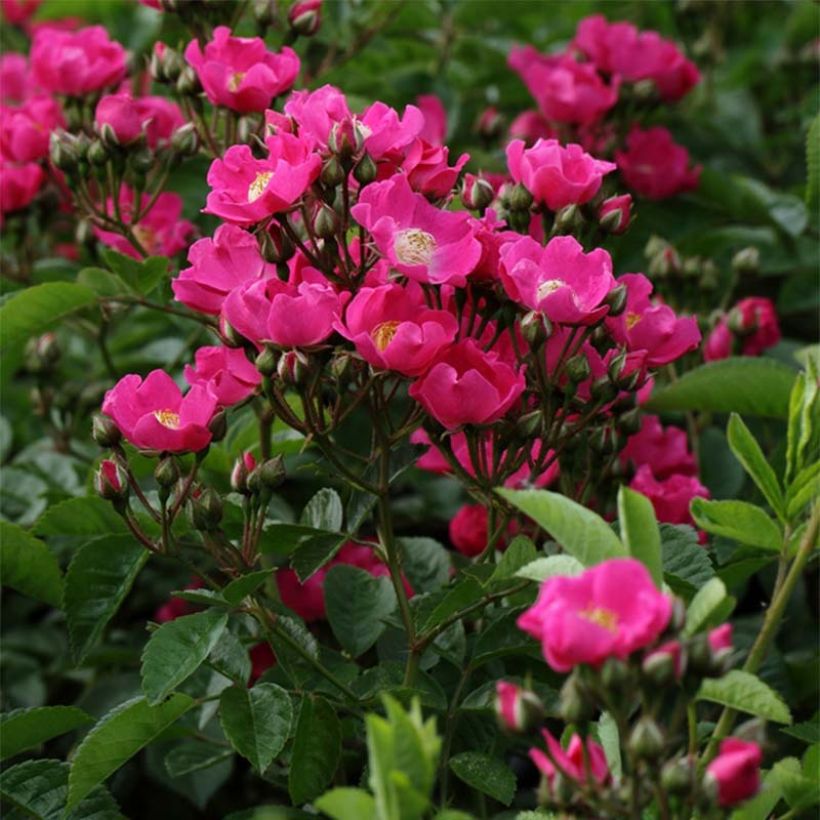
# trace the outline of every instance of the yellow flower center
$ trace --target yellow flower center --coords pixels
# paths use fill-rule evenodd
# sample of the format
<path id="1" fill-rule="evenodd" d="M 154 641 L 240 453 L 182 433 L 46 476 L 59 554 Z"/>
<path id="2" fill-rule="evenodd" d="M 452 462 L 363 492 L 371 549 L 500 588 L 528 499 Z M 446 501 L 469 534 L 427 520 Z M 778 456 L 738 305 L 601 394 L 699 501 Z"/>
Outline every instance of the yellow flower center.
<path id="1" fill-rule="evenodd" d="M 159 242 L 155 231 L 149 227 L 137 225 L 132 228 L 134 235 L 145 250 L 152 254 L 159 250 Z"/>
<path id="2" fill-rule="evenodd" d="M 179 428 L 180 422 L 180 418 L 178 414 L 170 410 L 160 410 L 154 411 L 154 415 L 158 422 L 169 429 L 175 430 Z"/>
<path id="3" fill-rule="evenodd" d="M 551 279 L 543 282 L 537 287 L 537 299 L 540 301 L 565 286 L 567 284 L 561 280 L 555 279 Z"/>
<path id="4" fill-rule="evenodd" d="M 273 171 L 260 171 L 248 187 L 248 202 L 252 203 L 262 196 L 265 189 L 273 176 Z"/>
<path id="5" fill-rule="evenodd" d="M 429 233 L 419 229 L 413 228 L 402 231 L 397 235 L 394 242 L 394 248 L 396 256 L 401 263 L 409 265 L 429 265 L 436 247 L 435 238 Z"/>
<path id="6" fill-rule="evenodd" d="M 228 90 L 232 93 L 236 93 L 238 91 L 242 81 L 245 75 L 245 72 L 235 72 L 230 76 L 228 80 L 227 85 Z"/>
<path id="7" fill-rule="evenodd" d="M 625 322 L 627 330 L 630 330 L 641 321 L 642 317 L 640 314 L 633 312 L 628 312 L 626 315 Z"/>
<path id="8" fill-rule="evenodd" d="M 611 610 L 601 607 L 591 606 L 579 612 L 580 617 L 603 628 L 612 633 L 617 632 L 618 619 L 618 615 Z"/>
<path id="9" fill-rule="evenodd" d="M 393 320 L 380 323 L 371 332 L 371 337 L 375 346 L 379 352 L 383 352 L 393 339 L 398 329 L 400 322 Z"/>

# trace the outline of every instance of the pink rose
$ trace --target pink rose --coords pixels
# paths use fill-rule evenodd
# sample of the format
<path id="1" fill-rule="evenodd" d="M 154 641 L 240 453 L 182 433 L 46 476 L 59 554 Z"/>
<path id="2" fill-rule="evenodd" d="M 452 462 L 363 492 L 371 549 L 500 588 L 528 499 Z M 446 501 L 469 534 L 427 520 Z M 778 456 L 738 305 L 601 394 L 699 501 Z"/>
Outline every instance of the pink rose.
<path id="1" fill-rule="evenodd" d="M 119 465 L 113 459 L 103 459 L 94 477 L 95 491 L 103 498 L 109 500 L 123 499 L 127 496 L 128 488 L 125 475 Z"/>
<path id="2" fill-rule="evenodd" d="M 500 271 L 502 283 L 510 298 L 533 310 L 540 310 L 553 322 L 571 325 L 593 325 L 610 310 L 603 302 L 610 290 L 615 286 L 611 258 L 605 250 L 598 248 L 586 254 L 576 238 L 569 236 L 556 236 L 544 247 L 530 237 L 522 237 L 516 241 L 504 244 L 500 249 L 501 262 Z"/>
<path id="3" fill-rule="evenodd" d="M 469 154 L 461 154 L 454 166 L 448 166 L 449 148 L 433 145 L 422 139 L 416 139 L 411 145 L 401 165 L 413 190 L 434 198 L 443 198 L 451 192 L 462 169 L 469 159 Z"/>
<path id="4" fill-rule="evenodd" d="M 503 417 L 517 401 L 525 389 L 524 375 L 505 362 L 495 353 L 486 353 L 473 339 L 466 339 L 447 348 L 438 358 L 427 373 L 411 385 L 408 393 L 424 407 L 427 412 L 449 430 L 465 424 L 488 425 Z"/>
<path id="5" fill-rule="evenodd" d="M 631 351 L 645 351 L 648 367 L 660 367 L 678 359 L 686 353 L 697 348 L 701 340 L 701 335 L 696 317 L 678 317 L 671 308 L 660 302 L 653 302 L 650 298 L 653 288 L 652 282 L 641 274 L 625 274 L 616 281 L 627 288 L 626 308 L 618 317 L 607 317 L 606 325 L 615 340 Z"/>
<path id="6" fill-rule="evenodd" d="M 762 750 L 757 743 L 744 741 L 733 737 L 721 741 L 718 756 L 707 766 L 707 778 L 716 783 L 718 802 L 721 806 L 733 806 L 757 794 L 760 787 L 760 765 L 762 761 Z"/>
<path id="7" fill-rule="evenodd" d="M 30 204 L 45 182 L 45 173 L 40 165 L 32 162 L 21 164 L 8 162 L 0 155 L 0 213 L 6 213 L 23 209 Z"/>
<path id="8" fill-rule="evenodd" d="M 323 0 L 299 0 L 292 5 L 288 12 L 288 21 L 292 29 L 300 35 L 306 37 L 313 36 L 318 30 L 321 24 L 321 9 Z"/>
<path id="9" fill-rule="evenodd" d="M 267 138 L 268 157 L 256 160 L 249 145 L 232 145 L 222 157 L 213 161 L 208 172 L 207 180 L 212 189 L 207 198 L 206 212 L 240 225 L 250 225 L 261 221 L 274 214 L 288 209 L 301 198 L 317 177 L 321 169 L 321 159 L 304 140 L 287 133 L 282 132 Z"/>
<path id="10" fill-rule="evenodd" d="M 733 355 L 734 340 L 734 336 L 729 328 L 725 317 L 721 317 L 706 339 L 703 349 L 704 359 L 707 361 L 715 361 L 727 358 Z"/>
<path id="11" fill-rule="evenodd" d="M 314 91 L 300 90 L 291 92 L 284 106 L 285 114 L 298 123 L 300 137 L 306 138 L 321 148 L 326 148 L 332 128 L 338 123 L 350 120 L 352 115 L 344 95 L 337 87 L 326 85 Z"/>
<path id="12" fill-rule="evenodd" d="M 64 121 L 59 104 L 53 98 L 46 96 L 37 96 L 30 98 L 18 107 L 0 106 L 0 151 L 6 159 L 24 163 L 39 160 L 48 157 L 50 132 L 59 126 L 64 126 Z"/>
<path id="13" fill-rule="evenodd" d="M 1 0 L 0 7 L 2 11 L 2 15 L 8 23 L 19 26 L 25 24 L 36 12 L 42 1 L 43 0 Z"/>
<path id="14" fill-rule="evenodd" d="M 421 195 L 413 192 L 406 177 L 399 175 L 383 182 L 368 185 L 360 194 L 358 203 L 351 209 L 352 216 L 371 233 L 379 250 L 398 271 L 415 280 L 425 283 L 463 285 L 477 263 L 481 254 L 481 247 L 474 235 L 474 227 L 469 214 L 443 211 L 433 206 Z"/>
<path id="15" fill-rule="evenodd" d="M 124 221 L 132 226 L 132 231 L 149 256 L 158 255 L 172 256 L 187 246 L 190 235 L 194 229 L 192 223 L 181 218 L 183 205 L 182 198 L 176 193 L 164 192 L 159 195 L 149 211 L 133 225 L 133 191 L 123 184 L 120 193 L 120 212 Z M 140 254 L 127 239 L 118 233 L 106 231 L 95 227 L 93 232 L 99 241 L 125 255 L 140 259 Z M 148 194 L 141 194 L 141 207 L 145 207 L 150 201 Z M 110 215 L 114 213 L 113 203 L 110 199 L 106 204 L 106 212 Z"/>
<path id="16" fill-rule="evenodd" d="M 196 71 L 206 95 L 212 104 L 229 108 L 240 113 L 261 112 L 270 106 L 272 99 L 292 87 L 300 68 L 300 60 L 292 49 L 285 47 L 278 53 L 268 51 L 263 40 L 258 37 L 251 38 L 233 37 L 228 26 L 219 26 L 214 29 L 212 40 L 205 45 L 204 52 L 197 40 L 192 40 L 185 49 L 184 56 L 187 61 Z"/>
<path id="17" fill-rule="evenodd" d="M 35 80 L 50 92 L 72 96 L 78 96 L 118 84 L 126 74 L 126 53 L 122 45 L 109 39 L 106 29 L 101 26 L 90 26 L 74 32 L 48 28 L 40 29 L 35 36 L 31 51 L 31 66 Z"/>
<path id="18" fill-rule="evenodd" d="M 766 298 L 752 297 L 741 300 L 737 303 L 730 313 L 730 317 L 734 315 L 737 319 L 737 327 L 742 343 L 742 354 L 746 356 L 758 356 L 765 350 L 778 344 L 781 338 L 781 333 L 776 310 L 772 301 Z"/>
<path id="19" fill-rule="evenodd" d="M 708 636 L 708 642 L 712 652 L 716 655 L 728 653 L 733 650 L 733 629 L 731 624 L 726 623 L 709 631 Z"/>
<path id="20" fill-rule="evenodd" d="M 424 115 L 416 106 L 407 105 L 401 118 L 397 111 L 384 103 L 376 101 L 361 114 L 360 121 L 365 130 L 366 137 L 364 143 L 365 150 L 377 162 L 383 161 L 396 164 L 400 163 L 408 147 L 420 134 L 425 124 Z"/>
<path id="21" fill-rule="evenodd" d="M 232 224 L 222 224 L 216 231 L 213 238 L 204 238 L 194 243 L 187 252 L 190 267 L 183 269 L 171 283 L 176 300 L 195 310 L 212 315 L 219 315 L 227 294 L 242 284 L 262 278 L 268 278 L 276 275 L 275 265 L 268 264 L 261 256 L 256 238 L 251 234 Z"/>
<path id="22" fill-rule="evenodd" d="M 519 74 L 544 115 L 550 120 L 563 123 L 588 124 L 595 122 L 617 103 L 618 96 L 618 78 L 614 79 L 609 86 L 604 82 L 593 65 L 580 63 L 568 54 L 553 56 L 542 55 L 531 46 L 511 50 L 508 60 L 509 66 Z"/>
<path id="23" fill-rule="evenodd" d="M 544 655 L 549 665 L 557 672 L 568 672 L 580 663 L 598 666 L 610 657 L 625 659 L 632 653 L 654 643 L 669 623 L 672 610 L 672 600 L 658 590 L 644 564 L 632 558 L 610 559 L 587 570 L 577 577 L 553 577 L 543 583 L 535 604 L 520 616 L 517 623 L 520 628 L 541 642 Z"/>
<path id="24" fill-rule="evenodd" d="M 523 184 L 537 202 L 546 204 L 551 210 L 556 211 L 570 204 L 584 204 L 593 198 L 600 189 L 604 176 L 617 168 L 613 163 L 595 159 L 576 144 L 562 145 L 556 140 L 538 140 L 529 150 L 521 140 L 513 140 L 507 147 L 506 152 L 508 168 L 514 181 Z"/>
<path id="25" fill-rule="evenodd" d="M 469 557 L 473 557 L 481 554 L 487 546 L 488 538 L 488 512 L 484 504 L 464 504 L 449 523 L 449 539 L 457 551 Z"/>
<path id="26" fill-rule="evenodd" d="M 418 96 L 415 103 L 424 116 L 424 125 L 419 135 L 421 139 L 434 146 L 439 146 L 444 144 L 447 134 L 448 126 L 446 109 L 441 99 L 434 94 Z"/>
<path id="27" fill-rule="evenodd" d="M 254 393 L 261 381 L 261 377 L 255 367 L 247 358 L 243 350 L 221 346 L 200 347 L 195 354 L 195 366 L 185 365 L 184 376 L 189 385 L 193 386 L 199 384 L 208 388 L 221 406 L 229 406 L 242 401 Z"/>
<path id="28" fill-rule="evenodd" d="M 689 509 L 692 499 L 696 497 L 709 498 L 711 493 L 693 476 L 678 474 L 672 474 L 661 480 L 655 478 L 651 465 L 643 464 L 638 469 L 629 486 L 649 498 L 659 521 L 674 524 L 693 524 Z"/>
<path id="29" fill-rule="evenodd" d="M 112 418 L 126 439 L 140 449 L 174 452 L 200 451 L 209 444 L 212 436 L 208 426 L 216 409 L 217 401 L 214 395 L 201 385 L 193 386 L 184 397 L 172 378 L 162 370 L 154 370 L 144 379 L 133 373 L 120 379 L 114 387 L 106 392 L 101 411 Z"/>
<path id="30" fill-rule="evenodd" d="M 139 139 L 144 132 L 149 147 L 154 148 L 162 141 L 168 141 L 176 129 L 184 124 L 185 120 L 178 106 L 166 98 L 154 96 L 142 97 L 134 99 L 128 92 L 104 96 L 97 105 L 95 113 L 95 121 L 98 131 L 106 124 L 112 128 L 120 144 L 126 145 Z"/>
<path id="31" fill-rule="evenodd" d="M 691 167 L 687 149 L 675 143 L 670 132 L 665 128 L 657 126 L 644 130 L 634 125 L 627 138 L 627 151 L 616 151 L 615 157 L 618 168 L 627 184 L 638 193 L 650 199 L 659 200 L 698 188 L 701 166 Z"/>
<path id="32" fill-rule="evenodd" d="M 22 54 L 12 53 L 0 54 L 0 99 L 3 104 L 21 103 L 34 92 L 33 84 L 26 57 Z"/>
<path id="33" fill-rule="evenodd" d="M 595 783 L 603 785 L 609 782 L 610 776 L 604 748 L 590 737 L 584 741 L 577 733 L 572 736 L 565 752 L 560 743 L 545 729 L 541 730 L 550 753 L 550 758 L 541 749 L 535 748 L 530 749 L 529 756 L 546 780 L 550 791 L 556 774 L 560 774 L 564 777 L 579 783 L 587 782 L 588 778 Z"/>
<path id="34" fill-rule="evenodd" d="M 335 328 L 343 336 L 353 342 L 358 353 L 368 362 L 378 368 L 393 370 L 409 376 L 417 376 L 426 371 L 440 352 L 455 339 L 458 327 L 457 319 L 447 311 L 427 308 L 420 286 L 412 282 L 406 288 L 395 284 L 360 289 L 346 309 L 344 322 L 337 322 Z"/>
<path id="35" fill-rule="evenodd" d="M 509 126 L 508 133 L 511 140 L 522 140 L 529 147 L 539 140 L 546 140 L 555 139 L 557 135 L 555 130 L 540 112 L 533 110 L 527 110 L 518 115 Z"/>
<path id="36" fill-rule="evenodd" d="M 608 198 L 600 206 L 598 212 L 598 219 L 609 232 L 616 235 L 624 233 L 628 229 L 631 219 L 632 196 L 628 194 Z"/>
<path id="37" fill-rule="evenodd" d="M 658 416 L 646 415 L 642 418 L 640 431 L 629 437 L 620 455 L 623 464 L 632 463 L 636 468 L 646 464 L 650 466 L 657 477 L 663 479 L 675 473 L 687 475 L 695 475 L 697 470 L 695 460 L 689 449 L 686 432 L 674 426 L 663 427 Z"/>

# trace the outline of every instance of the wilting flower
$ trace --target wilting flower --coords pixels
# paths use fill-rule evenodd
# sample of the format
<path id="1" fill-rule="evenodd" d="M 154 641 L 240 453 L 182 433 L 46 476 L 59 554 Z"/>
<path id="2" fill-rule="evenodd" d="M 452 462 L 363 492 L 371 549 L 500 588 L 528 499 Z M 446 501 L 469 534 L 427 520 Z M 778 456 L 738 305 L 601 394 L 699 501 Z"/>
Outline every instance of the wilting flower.
<path id="1" fill-rule="evenodd" d="M 185 121 L 179 107 L 173 102 L 163 97 L 153 96 L 134 98 L 128 93 L 118 93 L 102 97 L 97 105 L 95 113 L 95 123 L 99 131 L 105 124 L 111 128 L 120 144 L 125 145 L 135 141 L 144 133 L 149 147 L 154 148 L 162 141 L 168 141 L 175 130 L 183 125 Z"/>
<path id="2" fill-rule="evenodd" d="M 243 350 L 221 346 L 200 347 L 195 354 L 195 366 L 185 365 L 184 376 L 190 386 L 198 384 L 208 387 L 221 406 L 228 406 L 238 403 L 254 393 L 261 380 L 261 376 L 254 366 L 247 358 Z"/>
<path id="3" fill-rule="evenodd" d="M 721 742 L 718 756 L 708 765 L 706 777 L 716 785 L 718 803 L 722 806 L 733 806 L 755 795 L 760 789 L 760 765 L 762 761 L 762 750 L 757 743 L 744 741 L 730 736 Z"/>
<path id="4" fill-rule="evenodd" d="M 656 479 L 650 464 L 643 464 L 636 472 L 629 486 L 649 498 L 659 521 L 674 524 L 691 524 L 692 520 L 689 510 L 692 499 L 696 497 L 709 498 L 711 493 L 692 475 L 672 474 L 661 480 Z"/>
<path id="5" fill-rule="evenodd" d="M 625 465 L 630 462 L 637 468 L 645 464 L 650 465 L 654 475 L 661 480 L 675 473 L 693 476 L 697 470 L 695 459 L 689 449 L 686 433 L 682 430 L 671 425 L 664 428 L 658 416 L 646 415 L 642 418 L 640 431 L 629 437 L 619 456 Z"/>
<path id="6" fill-rule="evenodd" d="M 552 789 L 554 779 L 557 774 L 579 783 L 585 782 L 589 779 L 598 784 L 606 784 L 611 779 L 603 747 L 591 738 L 584 740 L 577 734 L 573 734 L 565 752 L 560 743 L 544 728 L 542 734 L 549 750 L 549 756 L 539 748 L 530 749 L 529 756 L 546 780 L 549 789 Z"/>

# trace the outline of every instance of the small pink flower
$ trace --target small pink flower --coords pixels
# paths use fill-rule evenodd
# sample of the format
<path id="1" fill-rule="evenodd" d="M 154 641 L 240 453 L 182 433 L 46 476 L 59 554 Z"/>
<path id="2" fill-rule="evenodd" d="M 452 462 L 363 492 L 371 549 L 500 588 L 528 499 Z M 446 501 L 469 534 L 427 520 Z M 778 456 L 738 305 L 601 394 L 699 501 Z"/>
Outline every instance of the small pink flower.
<path id="1" fill-rule="evenodd" d="M 154 148 L 162 141 L 168 141 L 175 130 L 183 125 L 185 121 L 178 106 L 166 98 L 154 96 L 142 97 L 134 99 L 128 92 L 104 96 L 96 106 L 95 121 L 98 131 L 104 125 L 111 126 L 120 144 L 126 145 L 135 141 L 144 133 L 149 147 Z"/>
<path id="2" fill-rule="evenodd" d="M 258 279 L 276 276 L 276 268 L 262 258 L 256 238 L 251 234 L 232 224 L 222 224 L 216 231 L 213 238 L 204 238 L 191 245 L 188 254 L 189 267 L 182 270 L 171 283 L 176 300 L 195 310 L 212 315 L 219 315 L 226 296 L 234 289 L 245 283 Z"/>
<path id="3" fill-rule="evenodd" d="M 464 504 L 449 523 L 449 539 L 458 552 L 469 557 L 473 557 L 481 554 L 487 546 L 488 534 L 488 515 L 487 508 L 482 504 Z"/>
<path id="4" fill-rule="evenodd" d="M 30 204 L 45 182 L 45 173 L 40 165 L 32 162 L 20 164 L 9 162 L 0 155 L 0 213 L 6 213 L 23 209 Z"/>
<path id="5" fill-rule="evenodd" d="M 703 349 L 704 358 L 706 362 L 721 360 L 732 356 L 735 339 L 729 327 L 725 317 L 721 317 L 706 339 Z"/>
<path id="6" fill-rule="evenodd" d="M 299 136 L 307 139 L 320 148 L 327 148 L 329 136 L 334 125 L 351 119 L 352 115 L 344 94 L 337 87 L 326 85 L 314 91 L 300 90 L 291 92 L 284 106 L 285 114 L 298 124 Z"/>
<path id="7" fill-rule="evenodd" d="M 618 97 L 618 79 L 607 85 L 592 65 L 579 63 L 571 56 L 566 54 L 554 56 L 542 55 L 531 46 L 511 50 L 507 63 L 519 74 L 545 116 L 555 122 L 582 124 L 589 124 L 597 121 L 616 104 Z"/>
<path id="8" fill-rule="evenodd" d="M 447 311 L 427 308 L 420 286 L 411 283 L 405 288 L 393 283 L 373 288 L 361 288 L 347 307 L 344 321 L 336 324 L 336 330 L 355 344 L 358 354 L 375 367 L 396 371 L 409 376 L 417 376 L 426 371 L 440 352 L 454 340 L 458 327 L 457 319 Z"/>
<path id="9" fill-rule="evenodd" d="M 518 115 L 509 126 L 508 133 L 511 140 L 522 140 L 528 148 L 539 140 L 546 140 L 555 139 L 557 135 L 555 129 L 540 112 L 533 110 L 527 110 Z"/>
<path id="10" fill-rule="evenodd" d="M 251 282 L 234 289 L 225 300 L 221 316 L 244 337 L 257 344 L 268 342 L 281 347 L 308 347 L 322 343 L 332 334 L 334 325 L 349 294 L 344 294 L 342 298 L 325 282 L 302 282 L 297 285 L 274 278 Z"/>
<path id="11" fill-rule="evenodd" d="M 524 375 L 502 360 L 497 354 L 484 352 L 474 340 L 466 339 L 451 346 L 444 351 L 426 374 L 414 383 L 409 390 L 410 395 L 420 403 L 428 413 L 449 430 L 465 424 L 488 425 L 503 417 L 517 401 L 525 389 Z"/>
<path id="12" fill-rule="evenodd" d="M 577 733 L 572 736 L 565 752 L 561 746 L 547 730 L 543 729 L 542 734 L 546 742 L 550 755 L 537 748 L 530 749 L 529 756 L 546 780 L 550 790 L 556 774 L 560 774 L 564 777 L 579 783 L 587 782 L 588 776 L 597 784 L 604 785 L 610 781 L 610 774 L 603 747 L 591 738 L 587 738 L 585 743 Z M 587 763 L 584 759 L 588 760 L 589 775 L 587 773 Z M 586 744 L 586 754 L 583 748 Z"/>
<path id="13" fill-rule="evenodd" d="M 545 247 L 527 236 L 505 244 L 500 249 L 501 263 L 500 272 L 503 285 L 512 299 L 533 310 L 540 310 L 553 322 L 571 325 L 592 325 L 608 313 L 608 307 L 602 302 L 615 285 L 611 258 L 605 250 L 598 248 L 586 254 L 576 238 L 569 236 L 560 236 L 552 238 Z"/>
<path id="14" fill-rule="evenodd" d="M 520 628 L 540 641 L 547 662 L 557 672 L 568 672 L 580 663 L 598 666 L 610 657 L 625 659 L 632 653 L 654 643 L 666 627 L 671 617 L 672 600 L 658 590 L 644 564 L 632 558 L 609 559 L 585 571 L 577 577 L 553 577 L 543 583 L 535 604 L 520 616 L 517 623 Z"/>
<path id="15" fill-rule="evenodd" d="M 59 126 L 64 126 L 64 121 L 59 104 L 49 96 L 38 95 L 27 100 L 19 107 L 0 107 L 0 151 L 6 159 L 24 163 L 46 158 L 49 153 L 49 142 L 50 132 Z"/>
<path id="16" fill-rule="evenodd" d="M 195 354 L 195 366 L 185 365 L 184 376 L 189 385 L 193 386 L 199 384 L 208 387 L 221 406 L 229 406 L 242 401 L 254 393 L 261 380 L 261 376 L 241 349 L 218 346 L 200 347 Z"/>
<path id="17" fill-rule="evenodd" d="M 8 52 L 0 56 L 0 100 L 5 105 L 22 103 L 35 92 L 33 81 L 26 57 L 21 54 Z"/>
<path id="18" fill-rule="evenodd" d="M 255 159 L 250 147 L 244 144 L 231 146 L 223 157 L 213 160 L 206 178 L 212 189 L 207 198 L 206 212 L 240 225 L 250 225 L 289 208 L 299 200 L 317 177 L 321 169 L 321 158 L 304 140 L 287 133 L 282 132 L 267 138 L 268 157 L 260 160 Z"/>
<path id="19" fill-rule="evenodd" d="M 617 168 L 613 163 L 595 159 L 584 151 L 580 145 L 574 144 L 563 146 L 556 140 L 539 140 L 530 148 L 526 148 L 522 140 L 514 140 L 507 146 L 506 153 L 508 166 L 513 180 L 524 185 L 537 202 L 546 204 L 551 210 L 556 211 L 570 204 L 584 204 L 593 198 L 600 189 L 604 176 Z"/>
<path id="20" fill-rule="evenodd" d="M 696 497 L 709 498 L 710 494 L 707 488 L 702 485 L 696 477 L 677 473 L 660 480 L 656 479 L 650 464 L 644 464 L 638 468 L 629 486 L 649 498 L 659 521 L 674 524 L 693 524 L 689 509 L 692 499 Z"/>
<path id="21" fill-rule="evenodd" d="M 716 783 L 719 804 L 724 807 L 736 805 L 754 796 L 760 790 L 760 767 L 762 760 L 762 750 L 757 743 L 744 741 L 733 737 L 721 741 L 718 756 L 707 766 L 707 777 Z"/>
<path id="22" fill-rule="evenodd" d="M 432 146 L 444 145 L 448 130 L 447 113 L 442 100 L 435 94 L 419 95 L 415 103 L 424 116 L 424 126 L 418 136 Z"/>
<path id="23" fill-rule="evenodd" d="M 640 431 L 629 437 L 620 455 L 623 464 L 631 463 L 636 467 L 646 464 L 650 466 L 657 477 L 663 479 L 675 473 L 687 475 L 695 475 L 697 471 L 695 460 L 689 449 L 686 432 L 674 426 L 663 427 L 658 416 L 646 415 L 642 418 Z"/>
<path id="24" fill-rule="evenodd" d="M 474 236 L 474 227 L 469 214 L 443 211 L 433 206 L 421 195 L 413 192 L 406 177 L 399 175 L 385 181 L 368 185 L 360 194 L 359 201 L 351 210 L 353 217 L 372 234 L 378 248 L 395 269 L 413 279 L 424 283 L 462 285 L 477 263 L 481 254 L 481 246 Z"/>
<path id="25" fill-rule="evenodd" d="M 364 143 L 365 150 L 377 162 L 383 161 L 398 165 L 403 157 L 407 148 L 420 134 L 425 125 L 425 117 L 419 109 L 412 105 L 406 106 L 403 115 L 399 116 L 396 110 L 382 102 L 375 102 L 362 113 L 360 121 L 365 130 L 366 137 Z"/>
<path id="26" fill-rule="evenodd" d="M 293 85 L 300 68 L 299 58 L 292 49 L 285 47 L 278 53 L 268 51 L 263 40 L 259 38 L 232 37 L 229 27 L 219 26 L 214 29 L 212 40 L 206 44 L 203 50 L 197 40 L 192 40 L 185 49 L 184 57 L 194 69 L 210 102 L 243 113 L 264 111 L 275 97 L 286 91 Z"/>
<path id="27" fill-rule="evenodd" d="M 40 29 L 35 35 L 31 51 L 31 67 L 35 79 L 42 87 L 50 92 L 72 96 L 78 96 L 115 85 L 124 78 L 126 70 L 126 53 L 122 45 L 109 39 L 106 29 L 101 26 L 91 26 L 75 31 L 61 31 L 51 27 Z"/>
<path id="28" fill-rule="evenodd" d="M 638 193 L 650 199 L 659 200 L 698 188 L 701 166 L 691 167 L 689 153 L 686 148 L 675 143 L 670 132 L 665 128 L 657 126 L 644 130 L 634 125 L 627 138 L 627 150 L 616 152 L 615 157 L 618 168 L 627 184 Z"/>
<path id="29" fill-rule="evenodd" d="M 199 451 L 209 444 L 212 436 L 208 426 L 216 410 L 217 400 L 204 386 L 196 385 L 184 396 L 172 378 L 162 370 L 154 370 L 143 380 L 140 376 L 133 374 L 124 377 L 106 393 L 101 411 L 112 418 L 126 439 L 140 449 L 174 452 Z"/>
<path id="30" fill-rule="evenodd" d="M 469 159 L 469 154 L 461 154 L 454 166 L 448 166 L 449 148 L 431 144 L 422 139 L 416 139 L 409 148 L 401 165 L 413 190 L 431 197 L 443 198 L 451 192 L 462 169 Z"/>
<path id="31" fill-rule="evenodd" d="M 778 344 L 781 338 L 781 333 L 776 310 L 772 301 L 766 298 L 751 297 L 742 300 L 737 303 L 731 312 L 739 317 L 738 323 L 738 329 L 742 342 L 742 354 L 746 356 L 758 356 L 765 350 Z"/>
<path id="32" fill-rule="evenodd" d="M 19 26 L 25 24 L 36 12 L 43 0 L 3 0 L 0 3 L 3 18 L 10 24 Z"/>
<path id="33" fill-rule="evenodd" d="M 187 246 L 190 235 L 194 229 L 192 223 L 181 218 L 183 205 L 182 197 L 172 192 L 164 192 L 159 195 L 149 211 L 141 217 L 135 225 L 131 222 L 133 215 L 133 191 L 123 184 L 120 193 L 120 212 L 126 224 L 131 224 L 132 231 L 149 256 L 159 255 L 172 256 Z M 118 233 L 103 230 L 95 227 L 93 232 L 99 241 L 125 255 L 140 259 L 140 254 L 126 238 Z M 150 201 L 148 194 L 142 194 L 140 207 L 145 207 Z M 107 214 L 112 215 L 114 211 L 113 203 L 110 199 L 106 204 Z"/>
<path id="34" fill-rule="evenodd" d="M 603 202 L 599 208 L 598 213 L 599 221 L 603 221 L 606 217 L 609 217 L 606 224 L 611 225 L 608 229 L 610 233 L 618 235 L 623 233 L 628 229 L 631 219 L 632 197 L 628 194 L 618 196 L 610 197 Z M 618 216 L 609 216 L 614 214 Z"/>
<path id="35" fill-rule="evenodd" d="M 627 298 L 625 310 L 618 317 L 607 317 L 606 325 L 615 340 L 631 351 L 645 351 L 648 367 L 660 367 L 676 360 L 686 353 L 697 348 L 702 340 L 696 317 L 678 317 L 670 307 L 660 302 L 653 302 L 650 298 L 653 288 L 652 282 L 641 274 L 625 274 L 616 281 L 627 287 Z"/>

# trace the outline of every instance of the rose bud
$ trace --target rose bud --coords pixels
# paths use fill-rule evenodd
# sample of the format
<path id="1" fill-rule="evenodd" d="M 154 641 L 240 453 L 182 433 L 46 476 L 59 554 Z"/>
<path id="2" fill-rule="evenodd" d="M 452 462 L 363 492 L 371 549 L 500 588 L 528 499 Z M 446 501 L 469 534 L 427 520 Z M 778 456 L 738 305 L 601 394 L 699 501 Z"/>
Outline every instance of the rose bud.
<path id="1" fill-rule="evenodd" d="M 191 496 L 191 517 L 193 525 L 197 530 L 209 532 L 217 529 L 223 515 L 223 505 L 220 496 L 212 488 L 206 488 L 197 497 Z"/>
<path id="2" fill-rule="evenodd" d="M 708 765 L 705 780 L 706 788 L 714 794 L 719 805 L 726 807 L 735 805 L 755 795 L 760 787 L 760 766 L 763 752 L 757 743 L 743 741 L 733 737 L 722 740 L 718 756 Z"/>
<path id="3" fill-rule="evenodd" d="M 640 759 L 649 760 L 657 759 L 664 749 L 664 738 L 660 728 L 652 718 L 644 716 L 637 722 L 629 736 L 628 743 L 630 751 Z"/>
<path id="4" fill-rule="evenodd" d="M 643 673 L 655 684 L 661 686 L 680 679 L 685 671 L 686 659 L 682 646 L 679 641 L 673 640 L 665 643 L 647 655 L 644 660 L 642 666 Z"/>
<path id="5" fill-rule="evenodd" d="M 534 693 L 507 681 L 497 681 L 496 688 L 495 710 L 499 725 L 503 729 L 511 732 L 524 733 L 536 727 L 544 720 L 544 707 L 540 700 Z"/>
<path id="6" fill-rule="evenodd" d="M 116 462 L 110 459 L 103 459 L 94 477 L 94 484 L 96 492 L 104 499 L 115 502 L 127 499 L 129 489 L 123 471 Z"/>
<path id="7" fill-rule="evenodd" d="M 491 204 L 495 196 L 492 186 L 486 179 L 470 174 L 466 174 L 464 179 L 461 196 L 464 206 L 471 210 L 482 211 Z"/>
<path id="8" fill-rule="evenodd" d="M 230 485 L 234 491 L 244 494 L 250 494 L 248 486 L 248 477 L 250 473 L 256 466 L 256 461 L 252 453 L 246 451 L 235 462 L 230 475 Z"/>
<path id="9" fill-rule="evenodd" d="M 598 216 L 601 228 L 610 234 L 621 234 L 627 230 L 631 220 L 632 197 L 628 194 L 607 198 L 601 205 L 598 212 Z"/>
<path id="10" fill-rule="evenodd" d="M 319 29 L 321 22 L 321 12 L 322 0 L 303 0 L 295 3 L 290 9 L 288 15 L 288 21 L 293 32 L 300 36 L 309 37 L 315 34 Z"/>
<path id="11" fill-rule="evenodd" d="M 481 137 L 488 141 L 494 140 L 500 136 L 503 130 L 503 118 L 495 106 L 489 106 L 481 113 L 476 124 L 476 130 Z"/>
<path id="12" fill-rule="evenodd" d="M 99 446 L 107 448 L 116 446 L 120 441 L 122 437 L 121 432 L 113 420 L 101 414 L 94 415 L 92 423 L 92 437 Z"/>

